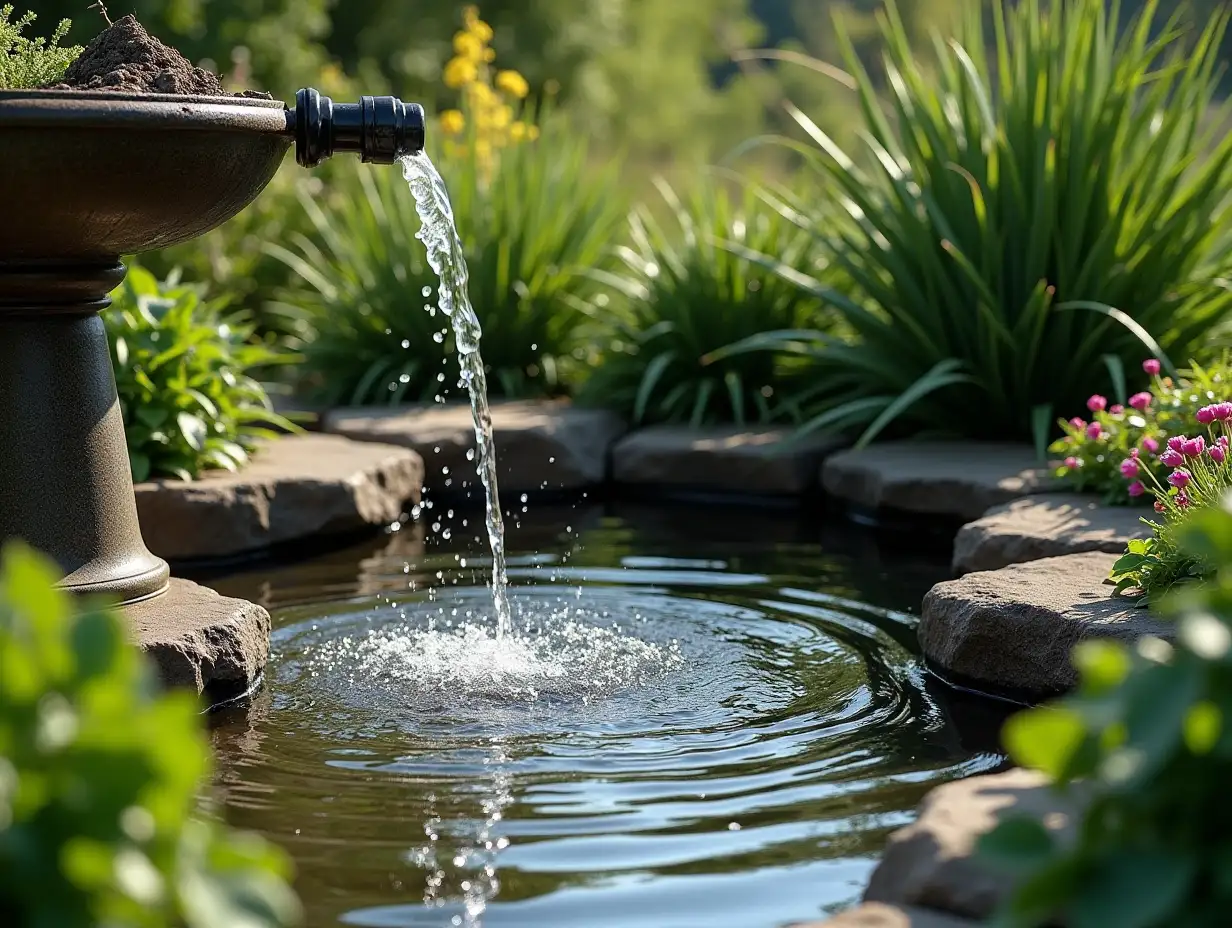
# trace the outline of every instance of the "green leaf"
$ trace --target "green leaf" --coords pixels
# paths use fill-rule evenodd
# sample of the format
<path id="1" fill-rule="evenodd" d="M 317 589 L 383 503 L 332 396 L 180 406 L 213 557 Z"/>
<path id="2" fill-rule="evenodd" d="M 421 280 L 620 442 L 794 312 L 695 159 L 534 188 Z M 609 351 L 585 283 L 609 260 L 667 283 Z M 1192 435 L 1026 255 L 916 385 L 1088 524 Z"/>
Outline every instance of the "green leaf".
<path id="1" fill-rule="evenodd" d="M 1069 767 L 1088 734 L 1081 718 L 1071 710 L 1064 708 L 1042 708 L 1022 712 L 1007 721 L 1003 735 L 1005 745 L 1012 758 L 1020 765 L 1039 770 L 1055 781 L 1067 779 Z"/>
<path id="2" fill-rule="evenodd" d="M 207 434 L 207 427 L 205 423 L 199 416 L 185 412 L 179 412 L 176 417 L 177 425 L 181 434 L 192 449 L 196 451 L 203 451 Z"/>
<path id="3" fill-rule="evenodd" d="M 996 866 L 1014 871 L 1029 871 L 1046 863 L 1057 850 L 1055 840 L 1042 823 L 1034 819 L 1022 817 L 1012 817 L 1002 821 L 990 832 L 980 837 L 977 846 L 979 854 Z"/>
<path id="4" fill-rule="evenodd" d="M 1093 868 L 1084 873 L 1081 890 L 1069 908 L 1069 923 L 1076 928 L 1150 928 L 1167 923 L 1167 918 L 1184 900 L 1197 874 L 1197 862 L 1194 858 L 1161 851 L 1134 851 L 1126 849 L 1108 854 Z"/>

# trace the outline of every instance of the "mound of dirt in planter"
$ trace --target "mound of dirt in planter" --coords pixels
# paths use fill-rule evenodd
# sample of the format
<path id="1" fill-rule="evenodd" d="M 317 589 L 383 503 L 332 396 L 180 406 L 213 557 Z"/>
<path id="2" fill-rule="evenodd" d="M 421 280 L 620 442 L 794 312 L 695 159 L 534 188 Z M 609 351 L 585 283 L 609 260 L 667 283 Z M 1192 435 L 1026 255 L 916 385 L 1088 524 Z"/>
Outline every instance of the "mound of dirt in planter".
<path id="1" fill-rule="evenodd" d="M 223 88 L 217 75 L 193 65 L 177 51 L 165 45 L 147 32 L 131 14 L 118 20 L 97 36 L 68 68 L 62 81 L 49 89 L 62 90 L 88 90 L 144 94 L 152 93 L 203 96 L 231 96 Z M 241 96 L 268 96 L 264 94 L 246 93 Z"/>

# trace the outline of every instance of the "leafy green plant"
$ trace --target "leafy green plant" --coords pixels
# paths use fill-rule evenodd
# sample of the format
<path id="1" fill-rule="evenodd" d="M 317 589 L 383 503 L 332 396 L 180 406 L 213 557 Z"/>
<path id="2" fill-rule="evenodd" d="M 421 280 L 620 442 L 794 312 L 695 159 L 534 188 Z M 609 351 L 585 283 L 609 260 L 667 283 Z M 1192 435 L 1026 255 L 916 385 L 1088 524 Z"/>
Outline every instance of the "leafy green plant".
<path id="1" fill-rule="evenodd" d="M 56 83 L 62 78 L 68 67 L 82 52 L 82 47 L 63 47 L 59 45 L 71 28 L 70 20 L 62 20 L 49 38 L 26 39 L 22 34 L 37 18 L 35 13 L 29 12 L 12 21 L 13 5 L 0 6 L 0 89 L 30 89 Z"/>
<path id="2" fill-rule="evenodd" d="M 1160 616 L 1176 622 L 1176 643 L 1145 637 L 1133 650 L 1108 640 L 1082 643 L 1073 654 L 1082 679 L 1077 694 L 1056 704 L 1022 713 L 1008 722 L 1003 739 L 1015 762 L 1044 772 L 1059 791 L 1079 791 L 1084 809 L 1071 843 L 1063 843 L 1036 820 L 1013 816 L 980 841 L 982 853 L 1017 876 L 1017 889 L 994 924 L 1014 928 L 1061 924 L 1094 928 L 1212 928 L 1225 924 L 1232 901 L 1232 827 L 1223 799 L 1232 765 L 1232 515 L 1225 500 L 1178 525 L 1177 540 L 1182 550 L 1215 566 L 1210 582 L 1163 601 Z"/>
<path id="3" fill-rule="evenodd" d="M 1155 500 L 1150 488 L 1161 485 L 1166 476 L 1166 469 L 1158 459 L 1169 436 L 1201 433 L 1210 422 L 1202 422 L 1202 410 L 1231 396 L 1232 361 L 1227 354 L 1220 360 L 1204 367 L 1192 361 L 1190 369 L 1179 372 L 1176 377 L 1162 375 L 1159 359 L 1149 359 L 1142 365 L 1151 378 L 1149 389 L 1132 395 L 1122 404 L 1109 405 L 1105 396 L 1093 395 L 1087 403 L 1091 421 L 1078 417 L 1059 423 L 1063 435 L 1048 448 L 1059 464 L 1053 470 L 1059 481 L 1079 492 L 1098 492 L 1111 504 L 1148 504 Z"/>
<path id="4" fill-rule="evenodd" d="M 631 244 L 617 249 L 623 266 L 619 272 L 597 272 L 595 277 L 609 285 L 596 309 L 611 314 L 617 333 L 600 366 L 581 394 L 582 400 L 616 409 L 634 423 L 685 421 L 692 423 L 766 421 L 790 416 L 781 395 L 790 377 L 789 365 L 767 353 L 743 353 L 713 361 L 712 352 L 766 330 L 794 329 L 816 324 L 821 314 L 819 300 L 728 246 L 775 254 L 783 264 L 816 273 L 812 236 L 765 203 L 747 186 L 737 197 L 712 180 L 701 184 L 684 201 L 663 180 L 656 183 L 677 227 L 665 229 L 648 209 L 639 206 L 628 219 Z"/>
<path id="5" fill-rule="evenodd" d="M 281 852 L 256 836 L 234 833 L 210 821 L 193 817 L 198 787 L 208 772 L 210 756 L 193 693 L 160 694 L 144 659 L 129 643 L 120 616 L 96 604 L 79 605 L 69 594 L 52 586 L 59 577 L 47 560 L 15 542 L 0 553 L 0 925 L 69 928 L 225 928 L 287 925 L 299 921 L 299 906 L 287 882 L 289 862 Z"/>
<path id="6" fill-rule="evenodd" d="M 587 145 L 557 120 L 547 119 L 540 138 L 503 150 L 488 182 L 488 166 L 471 148 L 451 144 L 446 152 L 432 155 L 447 182 L 468 265 L 470 297 L 483 327 L 483 354 L 493 394 L 511 398 L 564 393 L 589 359 L 592 348 L 583 296 L 590 282 L 579 271 L 599 265 L 618 226 L 622 208 L 614 189 L 612 168 L 595 169 L 587 163 Z M 305 195 L 304 206 L 314 225 L 314 235 L 291 235 L 291 247 L 271 242 L 265 247 L 298 273 L 297 285 L 282 300 L 286 312 L 299 315 L 308 330 L 305 348 L 306 386 L 328 403 L 352 405 L 425 400 L 444 392 L 445 364 L 452 354 L 448 322 L 426 308 L 438 283 L 415 236 L 420 225 L 408 187 L 396 171 L 374 172 L 356 163 L 338 172 L 334 186 L 320 199 Z"/>
<path id="7" fill-rule="evenodd" d="M 1074 409 L 1103 385 L 1106 357 L 1124 364 L 1149 352 L 1193 358 L 1232 309 L 1232 292 L 1226 287 L 1232 142 L 1221 126 L 1230 109 L 1218 100 L 1218 52 L 1228 15 L 1215 16 L 1191 42 L 1175 17 L 1162 21 L 1153 0 L 1128 22 L 1105 0 L 1023 0 L 1011 10 L 1000 0 L 992 3 L 993 56 L 986 52 L 985 5 L 971 1 L 958 40 L 936 44 L 936 61 L 927 63 L 913 51 L 894 3 L 881 16 L 889 93 L 884 102 L 838 22 L 846 64 L 858 86 L 869 158 L 852 158 L 799 110 L 794 115 L 818 146 L 804 151 L 851 217 L 851 225 L 820 232 L 854 286 L 849 290 L 802 282 L 842 314 L 856 338 L 786 333 L 759 336 L 739 348 L 800 352 L 815 361 L 812 426 L 840 430 L 863 428 L 863 444 L 885 429 L 989 439 L 1034 439 L 1042 451 L 1056 410 Z"/>
<path id="8" fill-rule="evenodd" d="M 157 475 L 191 481 L 207 469 L 237 470 L 245 464 L 260 440 L 277 436 L 275 429 L 292 432 L 296 427 L 274 412 L 266 389 L 251 375 L 255 370 L 288 360 L 287 356 L 250 341 L 251 330 L 240 317 L 225 317 L 218 305 L 203 301 L 195 288 L 173 282 L 161 284 L 147 271 L 135 266 L 113 296 L 114 304 L 103 316 L 112 355 L 134 481 Z"/>

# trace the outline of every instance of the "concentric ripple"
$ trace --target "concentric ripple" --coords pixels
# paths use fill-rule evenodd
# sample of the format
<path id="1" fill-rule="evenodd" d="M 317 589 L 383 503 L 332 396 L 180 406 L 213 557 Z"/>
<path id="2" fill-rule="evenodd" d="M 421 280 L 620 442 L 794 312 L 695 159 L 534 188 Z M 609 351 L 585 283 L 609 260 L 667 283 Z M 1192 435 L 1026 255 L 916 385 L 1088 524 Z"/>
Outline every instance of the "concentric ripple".
<path id="1" fill-rule="evenodd" d="M 706 542 L 667 557 L 651 535 L 628 541 L 627 526 L 608 522 L 548 550 L 510 560 L 517 638 L 496 641 L 487 590 L 443 555 L 368 557 L 360 569 L 385 579 L 383 594 L 277 608 L 271 686 L 245 719 L 232 719 L 216 733 L 223 766 L 217 782 L 230 820 L 266 832 L 293 853 L 311 925 L 571 928 L 772 928 L 810 919 L 857 897 L 888 831 L 905 823 L 924 792 L 942 780 L 990 768 L 1000 759 L 967 746 L 952 717 L 930 696 L 910 643 L 910 617 L 850 599 L 850 582 L 810 586 L 800 572 L 844 573 L 846 562 L 814 544 L 743 550 L 739 569 Z"/>

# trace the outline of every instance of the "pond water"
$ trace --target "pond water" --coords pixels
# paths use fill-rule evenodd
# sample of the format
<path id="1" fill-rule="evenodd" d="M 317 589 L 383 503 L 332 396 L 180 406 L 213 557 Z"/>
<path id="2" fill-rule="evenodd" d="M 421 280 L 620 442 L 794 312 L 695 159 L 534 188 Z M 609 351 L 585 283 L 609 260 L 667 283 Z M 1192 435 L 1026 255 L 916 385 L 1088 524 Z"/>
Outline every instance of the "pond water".
<path id="1" fill-rule="evenodd" d="M 218 764 L 214 793 L 227 820 L 270 836 L 293 855 L 310 926 L 564 928 L 771 928 L 817 918 L 857 900 L 888 832 L 906 823 L 924 792 L 944 781 L 997 768 L 995 733 L 1003 715 L 999 707 L 952 695 L 925 678 L 916 655 L 913 615 L 926 588 L 946 574 L 947 539 L 908 538 L 910 546 L 942 557 L 896 553 L 883 539 L 835 519 L 721 505 L 582 504 L 535 506 L 508 527 L 510 595 L 520 642 L 493 640 L 491 597 L 484 583 L 483 514 L 435 507 L 418 523 L 344 551 L 261 566 L 245 576 L 206 579 L 223 592 L 262 601 L 274 615 L 273 656 L 265 687 L 251 702 L 212 717 Z"/>

